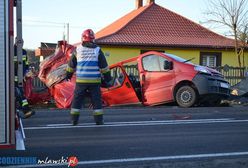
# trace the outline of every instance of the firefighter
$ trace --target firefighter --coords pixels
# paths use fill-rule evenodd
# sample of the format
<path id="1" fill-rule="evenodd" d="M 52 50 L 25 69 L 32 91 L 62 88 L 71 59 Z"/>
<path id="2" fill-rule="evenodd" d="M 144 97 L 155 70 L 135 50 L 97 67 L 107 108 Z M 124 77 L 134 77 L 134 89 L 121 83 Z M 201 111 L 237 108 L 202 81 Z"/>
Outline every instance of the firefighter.
<path id="1" fill-rule="evenodd" d="M 73 126 L 78 124 L 80 112 L 86 92 L 89 92 L 93 106 L 93 114 L 96 125 L 100 125 L 104 124 L 103 119 L 103 113 L 101 95 L 100 88 L 101 80 L 101 76 L 104 76 L 105 82 L 109 83 L 111 79 L 110 72 L 106 59 L 102 51 L 99 46 L 94 43 L 95 37 L 94 32 L 90 29 L 86 29 L 88 30 L 83 31 L 81 38 L 81 45 L 77 46 L 70 59 L 68 63 L 67 71 L 66 80 L 70 80 L 73 75 L 73 72 L 76 71 L 76 86 L 74 92 L 74 96 L 72 101 L 71 110 L 70 112 Z"/>
<path id="2" fill-rule="evenodd" d="M 34 112 L 30 107 L 28 102 L 25 96 L 24 97 L 23 87 L 19 87 L 18 82 L 18 62 L 17 51 L 17 47 L 15 44 L 14 49 L 14 62 L 15 80 L 14 78 L 15 84 L 15 92 L 16 104 L 17 108 L 21 110 L 23 112 L 24 116 L 24 118 L 28 118 L 35 114 L 35 110 Z M 27 53 L 26 50 L 23 49 L 22 52 L 22 60 L 23 67 L 22 69 L 24 77 L 25 75 L 28 70 L 29 66 L 27 57 Z"/>

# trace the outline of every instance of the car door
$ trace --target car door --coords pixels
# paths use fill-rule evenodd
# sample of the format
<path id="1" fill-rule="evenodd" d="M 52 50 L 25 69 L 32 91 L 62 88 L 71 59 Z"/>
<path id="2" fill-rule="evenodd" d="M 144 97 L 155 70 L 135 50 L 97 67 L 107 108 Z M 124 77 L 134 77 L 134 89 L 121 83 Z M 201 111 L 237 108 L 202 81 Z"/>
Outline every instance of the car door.
<path id="1" fill-rule="evenodd" d="M 102 94 L 102 98 L 105 104 L 110 106 L 119 105 L 138 104 L 140 104 L 141 103 L 138 98 L 132 85 L 124 69 L 120 66 L 115 66 L 117 67 L 113 67 L 110 69 L 111 73 L 112 80 L 111 82 L 111 86 L 101 88 Z"/>
<path id="2" fill-rule="evenodd" d="M 170 60 L 161 54 L 156 54 L 152 53 L 154 54 L 144 55 L 140 58 L 139 59 L 139 66 L 140 76 L 143 98 L 143 103 L 146 105 L 151 105 L 160 104 L 164 102 L 168 102 L 173 100 L 173 96 L 172 89 L 175 83 L 174 74 L 173 68 L 169 69 L 165 69 L 164 66 L 167 63 L 172 63 Z"/>

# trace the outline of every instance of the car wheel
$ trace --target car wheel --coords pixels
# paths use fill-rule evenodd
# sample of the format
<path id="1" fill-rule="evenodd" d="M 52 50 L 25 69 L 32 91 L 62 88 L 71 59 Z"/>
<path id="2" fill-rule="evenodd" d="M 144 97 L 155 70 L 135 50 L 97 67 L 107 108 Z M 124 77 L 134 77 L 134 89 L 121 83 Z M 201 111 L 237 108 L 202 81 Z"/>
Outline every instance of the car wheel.
<path id="1" fill-rule="evenodd" d="M 176 93 L 176 101 L 180 107 L 190 107 L 194 105 L 196 103 L 197 99 L 197 94 L 195 90 L 190 86 L 183 86 L 179 88 Z"/>

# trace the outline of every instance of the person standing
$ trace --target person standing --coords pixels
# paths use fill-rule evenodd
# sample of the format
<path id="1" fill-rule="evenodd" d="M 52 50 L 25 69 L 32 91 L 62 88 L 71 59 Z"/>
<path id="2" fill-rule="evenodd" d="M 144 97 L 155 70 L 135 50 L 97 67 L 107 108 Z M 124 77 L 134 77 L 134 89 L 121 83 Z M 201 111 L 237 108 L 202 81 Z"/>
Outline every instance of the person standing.
<path id="1" fill-rule="evenodd" d="M 76 72 L 76 86 L 74 92 L 74 96 L 72 101 L 71 110 L 70 112 L 73 125 L 77 125 L 79 120 L 80 112 L 86 92 L 89 92 L 91 97 L 91 101 L 93 105 L 93 114 L 96 125 L 100 125 L 104 124 L 103 118 L 103 114 L 101 94 L 100 88 L 101 82 L 101 76 L 103 75 L 106 83 L 111 81 L 110 71 L 105 57 L 102 51 L 99 46 L 95 44 L 95 37 L 94 32 L 90 29 L 86 29 L 88 30 L 83 31 L 81 38 L 82 43 L 78 46 L 76 48 L 69 60 L 67 68 L 66 80 L 70 80 L 73 75 L 74 71 Z"/>
<path id="2" fill-rule="evenodd" d="M 15 80 L 14 78 L 15 84 L 15 96 L 17 108 L 23 112 L 24 116 L 24 118 L 28 118 L 35 114 L 35 111 L 31 109 L 27 100 L 24 94 L 23 87 L 18 85 L 18 70 L 19 72 L 18 65 L 17 51 L 17 47 L 18 46 L 14 45 L 14 68 Z M 27 54 L 26 50 L 22 49 L 22 67 L 21 71 L 23 71 L 23 75 L 25 79 L 25 74 L 26 74 L 29 68 L 29 62 L 28 64 Z"/>

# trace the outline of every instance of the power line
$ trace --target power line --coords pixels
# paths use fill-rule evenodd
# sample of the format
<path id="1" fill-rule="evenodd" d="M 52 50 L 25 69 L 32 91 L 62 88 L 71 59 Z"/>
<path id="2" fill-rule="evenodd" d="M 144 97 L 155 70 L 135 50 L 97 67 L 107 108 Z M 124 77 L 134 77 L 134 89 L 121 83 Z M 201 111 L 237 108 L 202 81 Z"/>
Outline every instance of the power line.
<path id="1" fill-rule="evenodd" d="M 63 28 L 66 26 L 62 25 L 55 25 L 41 24 L 23 24 L 24 27 L 38 27 L 53 28 Z M 89 27 L 75 26 L 70 26 L 70 29 L 86 29 Z M 92 27 L 95 29 L 100 29 L 100 27 Z"/>
<path id="2" fill-rule="evenodd" d="M 32 24 L 34 25 L 27 24 L 23 24 L 24 27 L 43 27 L 56 28 L 64 28 L 64 26 L 57 26 L 53 25 L 55 26 L 51 25 L 38 25 Z"/>
<path id="3" fill-rule="evenodd" d="M 63 25 L 67 23 L 65 22 L 56 22 L 48 21 L 44 21 L 38 20 L 40 21 L 36 20 L 32 20 L 24 19 L 23 23 L 24 22 L 28 22 L 41 23 L 54 24 Z"/>
<path id="4" fill-rule="evenodd" d="M 67 23 L 66 22 L 64 23 L 60 22 L 62 23 L 57 22 L 53 22 L 41 21 L 29 21 L 25 22 L 24 20 L 24 24 L 26 26 L 35 26 L 50 27 L 65 27 Z M 70 24 L 70 28 L 87 28 L 85 27 L 84 27 L 76 25 L 72 25 L 72 27 Z M 33 23 L 31 24 L 25 24 L 26 23 Z M 47 24 L 42 24 L 45 23 Z"/>
<path id="5" fill-rule="evenodd" d="M 51 21 L 31 20 L 27 19 L 23 21 L 24 25 L 27 26 L 36 26 L 34 25 L 45 27 L 64 27 L 70 22 L 55 22 Z M 89 28 L 85 26 L 73 25 L 70 24 L 70 28 L 81 29 L 86 29 Z M 96 29 L 100 29 L 103 27 L 91 27 Z M 24 23 L 28 23 L 30 22 L 33 24 L 28 24 L 28 25 Z M 45 23 L 47 24 L 42 24 Z M 35 24 L 36 23 L 38 24 Z"/>

